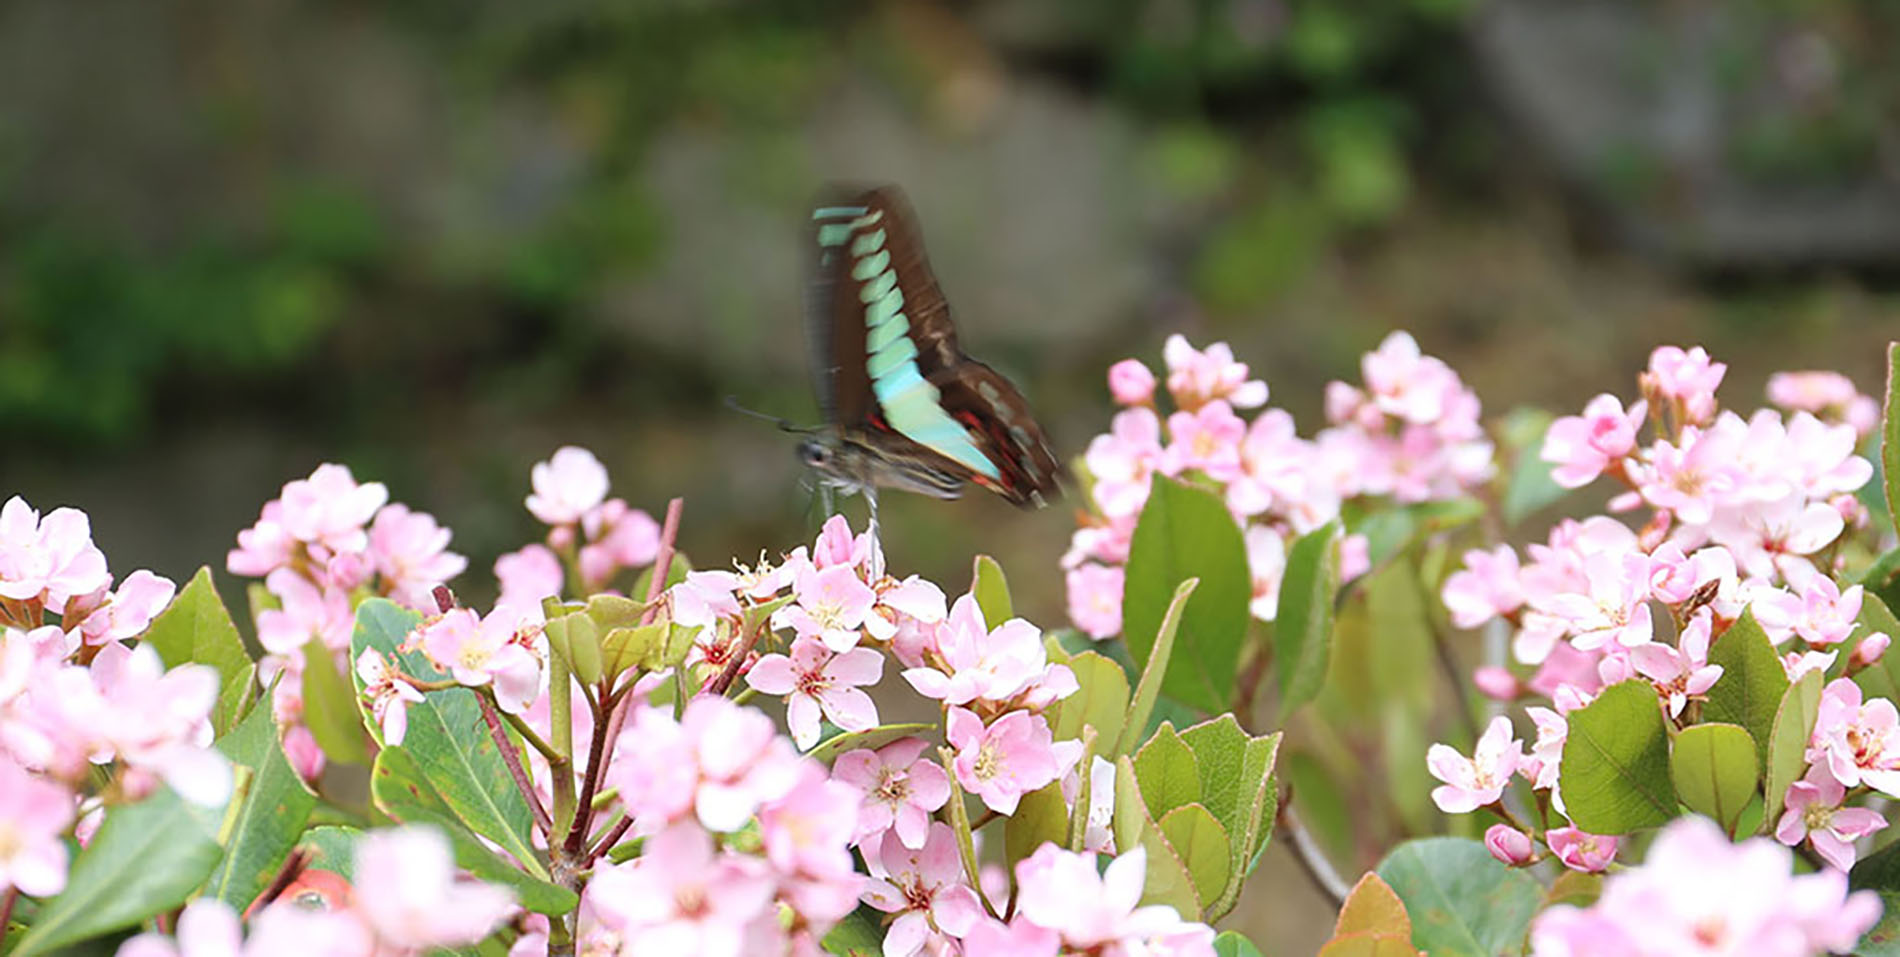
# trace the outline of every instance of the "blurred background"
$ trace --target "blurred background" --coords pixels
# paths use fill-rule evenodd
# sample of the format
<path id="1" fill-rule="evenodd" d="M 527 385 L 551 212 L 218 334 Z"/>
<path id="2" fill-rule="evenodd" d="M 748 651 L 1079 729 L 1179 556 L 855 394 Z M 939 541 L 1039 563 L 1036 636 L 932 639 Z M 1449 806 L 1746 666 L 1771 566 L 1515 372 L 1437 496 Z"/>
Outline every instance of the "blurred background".
<path id="1" fill-rule="evenodd" d="M 909 192 L 968 349 L 1018 382 L 1066 457 L 1107 426 L 1106 365 L 1130 354 L 1156 364 L 1166 334 L 1230 341 L 1310 434 L 1329 378 L 1357 379 L 1357 356 L 1400 327 L 1457 368 L 1495 415 L 1524 404 L 1571 410 L 1600 390 L 1625 394 L 1653 345 L 1707 343 L 1729 366 L 1727 401 L 1752 408 L 1770 371 L 1825 366 L 1880 387 L 1880 343 L 1900 335 L 1900 7 L 1835 0 L 1500 0 L 787 0 L 251 2 L 14 0 L 0 6 L 0 494 L 85 508 L 117 574 L 146 566 L 179 580 L 222 554 L 283 482 L 338 460 L 451 527 L 472 564 L 461 590 L 483 595 L 492 559 L 538 533 L 522 505 L 530 465 L 565 443 L 590 446 L 611 468 L 615 493 L 658 515 L 669 495 L 687 496 L 683 546 L 701 567 L 807 540 L 814 511 L 788 435 L 724 408 L 723 398 L 811 423 L 800 305 L 808 200 L 830 178 L 897 182 Z M 884 497 L 892 564 L 957 585 L 978 548 L 1001 558 L 1028 617 L 1051 626 L 1064 620 L 1058 557 L 1074 524 L 1067 505 L 1026 516 L 978 491 L 956 503 Z M 1234 921 L 1272 953 L 1309 953 L 1332 918 L 1279 853 Z"/>

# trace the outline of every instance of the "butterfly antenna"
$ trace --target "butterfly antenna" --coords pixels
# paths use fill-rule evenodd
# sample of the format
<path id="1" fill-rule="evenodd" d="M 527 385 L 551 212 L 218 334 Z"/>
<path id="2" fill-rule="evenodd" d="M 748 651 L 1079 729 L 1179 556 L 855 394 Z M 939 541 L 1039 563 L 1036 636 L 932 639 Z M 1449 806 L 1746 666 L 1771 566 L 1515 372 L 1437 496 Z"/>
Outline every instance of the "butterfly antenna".
<path id="1" fill-rule="evenodd" d="M 727 395 L 724 405 L 733 410 L 775 424 L 783 431 L 799 434 L 810 434 L 820 431 L 815 427 L 809 427 L 799 426 L 786 419 L 769 415 L 749 408 L 740 404 L 735 396 Z"/>

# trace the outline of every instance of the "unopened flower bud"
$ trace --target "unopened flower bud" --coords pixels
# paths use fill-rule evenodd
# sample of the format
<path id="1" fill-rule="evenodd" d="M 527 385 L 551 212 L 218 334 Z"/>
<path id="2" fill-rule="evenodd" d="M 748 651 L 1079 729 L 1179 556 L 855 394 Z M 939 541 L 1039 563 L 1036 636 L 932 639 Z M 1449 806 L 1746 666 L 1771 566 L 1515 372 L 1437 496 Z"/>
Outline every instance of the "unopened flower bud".
<path id="1" fill-rule="evenodd" d="M 1529 835 L 1508 825 L 1499 823 L 1492 826 L 1485 833 L 1484 844 L 1494 858 L 1510 866 L 1524 866 L 1532 860 L 1534 845 Z"/>
<path id="2" fill-rule="evenodd" d="M 1507 669 L 1501 666 L 1489 665 L 1476 669 L 1473 674 L 1473 683 L 1482 694 L 1494 700 L 1508 702 L 1516 699 L 1522 691 L 1520 680 Z"/>
<path id="3" fill-rule="evenodd" d="M 1856 646 L 1853 656 L 1855 663 L 1863 667 L 1873 665 L 1880 660 L 1891 643 L 1891 638 L 1883 632 L 1877 632 L 1867 636 Z"/>
<path id="4" fill-rule="evenodd" d="M 1152 372 L 1138 360 L 1130 358 L 1115 363 L 1108 371 L 1108 381 L 1111 394 L 1117 403 L 1124 405 L 1144 405 L 1151 402 L 1157 381 Z"/>

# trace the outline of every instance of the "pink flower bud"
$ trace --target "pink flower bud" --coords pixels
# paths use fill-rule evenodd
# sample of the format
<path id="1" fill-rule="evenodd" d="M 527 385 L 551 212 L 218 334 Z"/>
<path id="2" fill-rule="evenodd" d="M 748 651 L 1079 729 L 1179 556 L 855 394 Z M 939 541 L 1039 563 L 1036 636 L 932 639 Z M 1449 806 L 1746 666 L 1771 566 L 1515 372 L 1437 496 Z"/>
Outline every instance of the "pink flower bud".
<path id="1" fill-rule="evenodd" d="M 1152 372 L 1138 360 L 1130 358 L 1115 363 L 1108 371 L 1108 382 L 1111 393 L 1116 402 L 1125 405 L 1144 405 L 1151 402 L 1157 381 Z"/>
<path id="2" fill-rule="evenodd" d="M 361 552 L 340 552 L 330 557 L 325 567 L 325 575 L 331 585 L 344 591 L 352 590 L 366 582 L 374 570 L 367 555 Z"/>
<path id="3" fill-rule="evenodd" d="M 1479 691 L 1487 697 L 1499 701 L 1513 701 L 1521 694 L 1521 682 L 1507 669 L 1500 666 L 1482 666 L 1473 673 L 1473 682 Z"/>
<path id="4" fill-rule="evenodd" d="M 1596 873 L 1605 870 L 1614 859 L 1619 845 L 1618 838 L 1611 836 L 1590 834 L 1575 828 L 1555 828 L 1546 833 L 1545 838 L 1554 855 L 1570 869 L 1588 873 Z"/>
<path id="5" fill-rule="evenodd" d="M 1885 633 L 1877 632 L 1867 636 L 1856 646 L 1853 656 L 1855 663 L 1863 667 L 1873 665 L 1879 661 L 1891 643 L 1891 638 Z"/>
<path id="6" fill-rule="evenodd" d="M 1484 842 L 1487 849 L 1498 860 L 1510 866 L 1524 866 L 1531 861 L 1534 849 L 1534 844 L 1528 835 L 1512 827 L 1501 823 L 1492 825 L 1486 832 Z"/>

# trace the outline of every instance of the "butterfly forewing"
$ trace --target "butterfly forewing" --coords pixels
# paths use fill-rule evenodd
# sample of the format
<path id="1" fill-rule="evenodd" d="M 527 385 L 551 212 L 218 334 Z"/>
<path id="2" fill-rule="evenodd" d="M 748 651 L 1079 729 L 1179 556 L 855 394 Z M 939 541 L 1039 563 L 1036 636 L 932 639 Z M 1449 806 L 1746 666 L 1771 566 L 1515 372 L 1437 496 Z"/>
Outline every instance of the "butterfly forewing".
<path id="1" fill-rule="evenodd" d="M 822 205 L 814 215 L 819 253 L 812 286 L 811 315 L 821 400 L 831 421 L 886 457 L 921 455 L 936 460 L 934 467 L 986 486 L 1020 505 L 1037 504 L 1056 491 L 1060 469 L 1024 400 L 1007 379 L 961 352 L 946 301 L 926 260 L 921 237 L 907 204 L 894 188 L 885 187 Z"/>

